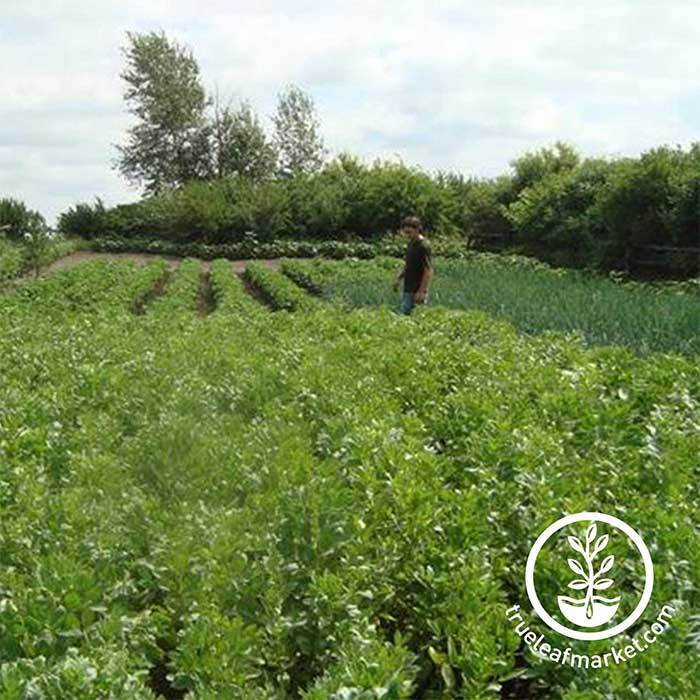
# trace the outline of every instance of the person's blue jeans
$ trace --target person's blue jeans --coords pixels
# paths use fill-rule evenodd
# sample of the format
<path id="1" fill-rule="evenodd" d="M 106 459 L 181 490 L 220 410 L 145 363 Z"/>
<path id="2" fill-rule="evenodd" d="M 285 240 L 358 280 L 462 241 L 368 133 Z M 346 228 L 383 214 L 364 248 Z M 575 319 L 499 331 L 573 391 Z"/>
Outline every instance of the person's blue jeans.
<path id="1" fill-rule="evenodd" d="M 401 305 L 400 312 L 405 315 L 410 315 L 412 311 L 415 306 L 414 296 L 415 292 L 403 292 Z M 424 303 L 427 303 L 428 299 L 427 293 L 425 297 Z"/>
<path id="2" fill-rule="evenodd" d="M 406 315 L 410 315 L 415 305 L 413 292 L 403 292 L 401 305 L 400 310 L 402 314 Z"/>

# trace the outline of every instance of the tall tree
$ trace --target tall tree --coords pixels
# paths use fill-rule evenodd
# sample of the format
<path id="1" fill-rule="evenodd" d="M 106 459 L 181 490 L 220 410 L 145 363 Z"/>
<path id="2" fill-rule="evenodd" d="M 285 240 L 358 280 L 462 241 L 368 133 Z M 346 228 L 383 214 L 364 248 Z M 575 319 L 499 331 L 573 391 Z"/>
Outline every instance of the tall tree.
<path id="1" fill-rule="evenodd" d="M 277 173 L 282 177 L 295 174 L 315 172 L 321 168 L 326 152 L 320 132 L 320 124 L 316 116 L 313 99 L 296 86 L 290 86 L 279 95 L 276 113 L 272 118 L 274 125 L 274 140 L 278 153 Z"/>
<path id="2" fill-rule="evenodd" d="M 211 152 L 213 173 L 220 178 L 235 175 L 244 176 L 256 180 L 261 180 L 273 176 L 276 166 L 277 154 L 273 143 L 269 141 L 257 115 L 249 103 L 244 100 L 236 111 L 232 111 L 230 103 L 221 108 L 217 97 L 214 116 L 211 125 Z"/>
<path id="3" fill-rule="evenodd" d="M 144 184 L 146 194 L 154 194 L 178 185 L 187 180 L 208 177 L 209 127 L 204 113 L 210 102 L 200 81 L 199 67 L 191 52 L 174 41 L 170 41 L 163 32 L 144 34 L 127 32 L 129 46 L 122 50 L 127 60 L 127 69 L 120 75 L 127 84 L 124 97 L 130 105 L 129 110 L 140 121 L 129 129 L 128 143 L 124 146 L 116 145 L 122 156 L 113 164 L 131 183 Z"/>

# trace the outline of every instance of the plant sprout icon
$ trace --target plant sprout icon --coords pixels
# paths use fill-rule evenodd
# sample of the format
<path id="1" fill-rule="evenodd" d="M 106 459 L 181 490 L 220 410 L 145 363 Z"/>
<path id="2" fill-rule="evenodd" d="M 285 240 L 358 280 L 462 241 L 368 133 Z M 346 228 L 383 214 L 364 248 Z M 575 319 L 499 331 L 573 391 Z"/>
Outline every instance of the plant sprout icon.
<path id="1" fill-rule="evenodd" d="M 595 571 L 594 560 L 608 544 L 609 537 L 606 533 L 597 539 L 597 526 L 594 521 L 587 529 L 585 536 L 585 546 L 576 536 L 568 536 L 567 540 L 572 549 L 583 556 L 585 563 L 585 568 L 578 559 L 568 558 L 568 564 L 572 571 L 581 577 L 569 582 L 568 587 L 574 590 L 586 590 L 585 597 L 581 599 L 564 596 L 558 596 L 559 609 L 569 621 L 581 627 L 597 627 L 610 621 L 619 607 L 620 596 L 609 598 L 595 594 L 596 591 L 608 590 L 614 583 L 613 578 L 600 578 L 613 568 L 614 556 L 610 554 L 604 558 L 599 569 Z"/>

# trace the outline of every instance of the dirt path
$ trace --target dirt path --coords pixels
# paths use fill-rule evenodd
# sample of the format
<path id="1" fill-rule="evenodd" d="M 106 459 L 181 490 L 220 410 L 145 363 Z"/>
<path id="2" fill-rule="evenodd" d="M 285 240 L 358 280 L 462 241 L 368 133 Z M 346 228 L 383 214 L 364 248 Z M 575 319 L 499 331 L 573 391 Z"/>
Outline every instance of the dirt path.
<path id="1" fill-rule="evenodd" d="M 145 254 L 125 253 L 104 253 L 89 251 L 77 251 L 57 260 L 42 270 L 40 274 L 43 275 L 52 273 L 88 260 L 122 260 L 131 261 L 139 265 L 144 265 L 156 258 L 160 257 L 167 261 L 169 269 L 176 269 L 180 263 L 180 258 L 170 256 Z"/>
<path id="2" fill-rule="evenodd" d="M 106 253 L 90 251 L 76 251 L 55 261 L 40 270 L 39 277 L 43 277 L 89 260 L 118 260 L 131 261 L 138 265 L 143 265 L 160 257 L 165 260 L 170 271 L 176 270 L 179 266 L 182 258 L 164 255 L 143 253 Z M 231 261 L 232 267 L 235 273 L 242 274 L 248 262 L 256 261 L 276 270 L 280 268 L 280 259 L 243 259 Z M 0 284 L 0 291 L 5 292 L 36 279 L 33 272 L 20 277 L 9 280 Z M 211 266 L 211 260 L 201 260 L 204 275 L 208 274 Z"/>
<path id="3" fill-rule="evenodd" d="M 89 260 L 122 260 L 131 261 L 139 265 L 144 265 L 153 260 L 159 258 L 165 259 L 170 270 L 175 270 L 180 266 L 181 258 L 163 255 L 143 253 L 105 253 L 89 251 L 77 251 L 55 261 L 41 270 L 40 276 L 44 276 Z M 239 273 L 244 271 L 247 263 L 253 261 L 248 259 L 232 260 L 232 266 L 235 272 Z M 280 269 L 280 259 L 262 259 L 258 261 L 274 269 Z M 201 260 L 204 272 L 208 272 L 211 265 L 211 260 Z M 27 279 L 32 279 L 34 275 L 27 275 Z"/>
<path id="4" fill-rule="evenodd" d="M 253 259 L 233 260 L 232 265 L 235 272 L 242 273 L 245 269 L 248 262 L 259 262 L 273 269 L 278 270 L 280 267 L 280 261 L 279 257 L 274 259 Z"/>

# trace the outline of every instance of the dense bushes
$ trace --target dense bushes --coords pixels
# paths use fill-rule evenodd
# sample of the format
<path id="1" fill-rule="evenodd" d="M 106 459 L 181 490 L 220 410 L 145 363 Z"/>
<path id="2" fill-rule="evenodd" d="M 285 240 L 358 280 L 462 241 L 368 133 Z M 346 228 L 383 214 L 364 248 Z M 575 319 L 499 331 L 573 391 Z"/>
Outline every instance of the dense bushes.
<path id="1" fill-rule="evenodd" d="M 468 237 L 483 242 L 487 239 L 495 240 L 503 243 L 510 243 L 513 235 L 513 226 L 508 217 L 508 205 L 513 199 L 513 184 L 510 177 L 504 175 L 494 179 L 476 181 L 466 191 L 464 195 L 464 220 L 465 232 Z"/>
<path id="2" fill-rule="evenodd" d="M 176 190 L 132 204 L 118 206 L 105 210 L 99 201 L 93 206 L 81 203 L 59 217 L 59 230 L 67 234 L 85 237 L 159 238 L 183 242 L 196 241 L 208 244 L 241 242 L 249 231 L 262 241 L 283 238 L 345 239 L 349 237 L 368 239 L 397 229 L 403 216 L 412 212 L 422 217 L 428 228 L 442 234 L 459 234 L 463 228 L 463 206 L 457 189 L 447 181 L 442 182 L 415 168 L 377 161 L 370 167 L 348 156 L 341 156 L 318 173 L 262 182 L 233 177 L 209 182 L 191 182 Z"/>
<path id="3" fill-rule="evenodd" d="M 101 199 L 96 197 L 94 207 L 86 203 L 79 203 L 59 215 L 59 229 L 72 235 L 85 239 L 92 239 L 99 235 L 104 230 L 106 209 Z"/>
<path id="4" fill-rule="evenodd" d="M 38 229 L 45 228 L 46 223 L 43 217 L 39 212 L 28 209 L 24 203 L 11 198 L 0 199 L 0 235 L 10 240 L 20 241 L 28 234 Z"/>
<path id="5" fill-rule="evenodd" d="M 523 190 L 518 197 L 506 210 L 506 217 L 513 225 L 519 245 L 526 251 L 547 247 L 547 252 L 539 251 L 556 262 L 556 252 L 563 252 L 563 257 L 573 264 L 586 265 L 598 265 L 602 254 L 600 247 L 606 234 L 600 218 L 592 214 L 592 207 L 601 188 L 605 183 L 610 166 L 604 160 L 594 159 L 586 161 L 578 167 L 548 174 Z"/>
<path id="6" fill-rule="evenodd" d="M 697 246 L 700 238 L 700 144 L 695 143 L 686 152 L 681 148 L 659 147 L 644 153 L 637 158 L 624 158 L 616 161 L 588 160 L 558 177 L 547 177 L 522 192 L 509 210 L 514 226 L 516 240 L 522 241 L 527 249 L 527 240 L 540 245 L 550 245 L 566 252 L 564 260 L 569 264 L 584 263 L 605 268 L 635 267 L 642 246 Z M 655 273 L 692 272 L 692 266 L 679 266 L 660 256 Z M 535 203 L 537 222 L 533 229 L 534 217 L 522 214 Z"/>
<path id="7" fill-rule="evenodd" d="M 158 239 L 182 244 L 244 246 L 252 240 L 268 244 L 282 240 L 373 241 L 398 228 L 402 217 L 410 212 L 422 218 L 432 240 L 468 238 L 479 247 L 506 248 L 560 265 L 612 269 L 634 266 L 640 246 L 696 246 L 700 237 L 700 142 L 686 150 L 662 146 L 630 159 L 581 158 L 571 146 L 558 142 L 552 147 L 526 153 L 511 162 L 512 172 L 488 179 L 468 178 L 453 173 L 430 175 L 420 169 L 378 160 L 369 166 L 343 153 L 317 173 L 259 182 L 237 177 L 208 182 L 190 182 L 179 189 L 132 204 L 106 209 L 98 199 L 95 205 L 78 204 L 60 217 L 59 228 L 64 233 L 84 237 L 132 239 L 138 248 L 141 239 Z M 665 257 L 654 272 L 695 272 L 696 256 L 684 267 Z M 292 250 L 281 255 L 297 255 Z"/>
<path id="8" fill-rule="evenodd" d="M 700 144 L 694 144 L 688 153 L 664 147 L 651 150 L 637 159 L 625 159 L 617 162 L 611 169 L 610 176 L 598 192 L 593 214 L 604 226 L 606 239 L 609 243 L 606 262 L 611 265 L 617 263 L 631 246 L 649 244 L 676 246 L 697 245 L 699 240 Z"/>

